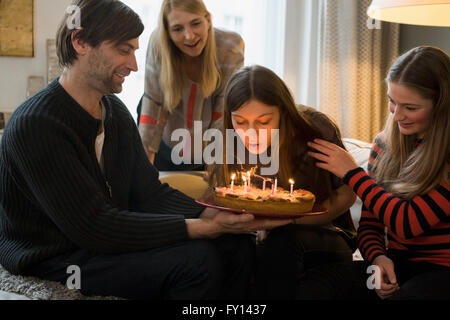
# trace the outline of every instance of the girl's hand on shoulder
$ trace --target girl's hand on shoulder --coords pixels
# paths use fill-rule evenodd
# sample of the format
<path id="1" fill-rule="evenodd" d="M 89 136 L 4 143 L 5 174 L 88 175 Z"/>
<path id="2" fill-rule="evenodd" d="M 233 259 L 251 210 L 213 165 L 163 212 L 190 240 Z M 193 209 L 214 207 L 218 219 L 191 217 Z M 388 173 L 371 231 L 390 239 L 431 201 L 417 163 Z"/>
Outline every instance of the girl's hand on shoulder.
<path id="1" fill-rule="evenodd" d="M 307 145 L 311 148 L 319 152 L 314 152 L 312 151 L 308 152 L 308 155 L 320 161 L 316 162 L 317 167 L 324 169 L 331 172 L 338 177 L 342 178 L 351 170 L 358 168 L 358 165 L 352 156 L 345 150 L 337 145 L 324 140 L 319 139 L 315 139 L 314 142 L 308 142 Z"/>

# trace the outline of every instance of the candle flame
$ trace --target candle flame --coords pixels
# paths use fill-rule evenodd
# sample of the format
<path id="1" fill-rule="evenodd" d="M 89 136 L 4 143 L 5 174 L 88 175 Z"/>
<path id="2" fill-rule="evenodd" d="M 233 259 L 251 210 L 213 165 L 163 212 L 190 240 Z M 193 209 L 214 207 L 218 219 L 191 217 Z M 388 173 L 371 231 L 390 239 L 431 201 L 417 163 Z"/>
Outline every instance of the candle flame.
<path id="1" fill-rule="evenodd" d="M 294 180 L 293 179 L 289 179 L 289 183 L 292 184 L 294 184 Z"/>
<path id="2" fill-rule="evenodd" d="M 236 176 L 235 172 L 234 174 L 233 172 L 231 179 L 234 180 Z"/>
<path id="3" fill-rule="evenodd" d="M 247 179 L 244 174 L 242 177 L 244 181 L 247 181 Z"/>

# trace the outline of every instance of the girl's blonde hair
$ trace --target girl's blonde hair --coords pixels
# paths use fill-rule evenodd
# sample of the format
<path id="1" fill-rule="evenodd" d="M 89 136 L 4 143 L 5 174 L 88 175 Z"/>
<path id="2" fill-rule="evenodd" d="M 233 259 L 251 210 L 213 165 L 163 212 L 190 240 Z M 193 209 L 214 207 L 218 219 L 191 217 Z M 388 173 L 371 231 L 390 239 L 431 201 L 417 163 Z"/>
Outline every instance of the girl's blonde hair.
<path id="1" fill-rule="evenodd" d="M 171 112 L 177 107 L 182 97 L 182 93 L 187 83 L 188 78 L 182 67 L 183 54 L 176 46 L 170 38 L 167 18 L 171 11 L 175 9 L 198 15 L 205 17 L 209 14 L 202 0 L 164 0 L 162 4 L 156 32 L 153 35 L 151 40 L 152 44 L 153 55 L 161 66 L 161 70 L 159 82 L 164 96 L 164 108 Z M 220 83 L 220 69 L 217 57 L 214 30 L 211 23 L 208 33 L 208 38 L 204 49 L 201 55 L 202 61 L 202 65 L 200 81 L 203 94 L 205 98 L 209 97 L 216 89 Z"/>
<path id="2" fill-rule="evenodd" d="M 405 135 L 401 134 L 392 114 L 388 118 L 385 128 L 385 150 L 378 155 L 375 177 L 378 183 L 395 195 L 408 199 L 428 192 L 442 180 L 448 181 L 448 156 L 450 152 L 449 140 L 450 136 L 449 118 L 450 114 L 450 57 L 443 51 L 437 48 L 426 46 L 422 46 L 413 49 L 406 53 L 397 60 L 391 68 L 386 81 L 405 86 L 419 93 L 423 98 L 433 100 L 433 107 L 429 127 L 420 145 L 416 147 L 417 141 L 415 135 Z"/>

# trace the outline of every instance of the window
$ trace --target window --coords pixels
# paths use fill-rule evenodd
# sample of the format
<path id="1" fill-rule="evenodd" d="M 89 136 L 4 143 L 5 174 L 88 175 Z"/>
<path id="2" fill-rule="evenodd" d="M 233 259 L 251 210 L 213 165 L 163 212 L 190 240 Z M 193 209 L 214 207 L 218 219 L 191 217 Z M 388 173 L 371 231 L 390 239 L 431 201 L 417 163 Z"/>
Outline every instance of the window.
<path id="1" fill-rule="evenodd" d="M 127 77 L 123 85 L 123 91 L 118 96 L 125 104 L 135 119 L 137 118 L 136 109 L 139 101 L 143 94 L 144 88 L 146 54 L 148 42 L 152 31 L 156 28 L 159 12 L 162 0 L 121 0 L 136 12 L 140 17 L 145 26 L 145 30 L 139 39 L 139 43 L 140 49 L 136 51 L 136 56 L 138 67 L 138 72 L 132 72 L 129 77 Z"/>
<path id="2" fill-rule="evenodd" d="M 244 33 L 243 32 L 243 17 L 238 16 L 226 15 L 225 18 L 225 23 L 226 29 L 233 30 L 240 34 Z"/>
<path id="3" fill-rule="evenodd" d="M 210 0 L 203 0 L 212 15 L 214 27 L 234 31 L 241 35 L 245 43 L 245 65 L 259 64 L 270 68 L 282 77 L 283 72 L 285 15 L 286 0 L 230 0 L 226 1 Z M 125 81 L 122 93 L 118 95 L 129 109 L 132 115 L 136 118 L 136 107 L 143 93 L 144 87 L 146 52 L 150 35 L 156 26 L 162 0 L 121 0 L 139 14 L 145 26 L 145 30 L 140 39 L 140 48 L 136 53 L 139 71 L 130 75 Z"/>

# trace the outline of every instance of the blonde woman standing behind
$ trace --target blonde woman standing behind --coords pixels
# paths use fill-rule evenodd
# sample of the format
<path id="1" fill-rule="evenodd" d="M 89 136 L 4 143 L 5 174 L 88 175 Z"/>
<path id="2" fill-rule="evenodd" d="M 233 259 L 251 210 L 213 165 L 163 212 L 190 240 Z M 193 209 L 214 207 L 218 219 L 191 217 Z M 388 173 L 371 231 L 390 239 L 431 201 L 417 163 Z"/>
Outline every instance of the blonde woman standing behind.
<path id="1" fill-rule="evenodd" d="M 231 75 L 243 65 L 244 42 L 238 34 L 213 28 L 210 14 L 202 0 L 163 0 L 157 29 L 152 33 L 147 53 L 145 89 L 141 112 L 138 106 L 138 118 L 140 134 L 149 159 L 159 170 L 166 171 L 189 170 L 203 170 L 203 164 L 187 164 L 175 165 L 171 159 L 172 148 L 180 142 L 171 140 L 172 132 L 177 129 L 184 128 L 189 130 L 192 138 L 185 143 L 184 147 L 193 151 L 194 121 L 202 121 L 202 131 L 211 128 L 221 128 L 223 112 L 223 93 L 227 82 Z"/>

